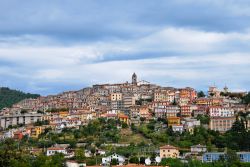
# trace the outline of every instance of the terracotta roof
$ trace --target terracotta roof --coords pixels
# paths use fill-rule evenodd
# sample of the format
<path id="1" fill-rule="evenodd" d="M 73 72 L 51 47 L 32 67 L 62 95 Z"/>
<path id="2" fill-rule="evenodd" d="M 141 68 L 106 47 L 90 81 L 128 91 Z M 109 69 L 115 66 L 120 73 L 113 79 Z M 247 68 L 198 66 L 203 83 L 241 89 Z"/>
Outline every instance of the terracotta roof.
<path id="1" fill-rule="evenodd" d="M 118 167 L 145 167 L 145 165 L 132 164 L 128 164 L 126 165 L 122 165 Z M 154 166 L 149 165 L 149 166 L 146 167 L 160 167 L 158 166 Z M 101 167 L 99 166 L 90 166 L 93 167 Z"/>
<path id="2" fill-rule="evenodd" d="M 178 149 L 178 148 L 170 145 L 167 145 L 160 147 L 160 149 Z"/>
<path id="3" fill-rule="evenodd" d="M 65 150 L 65 148 L 55 147 L 51 147 L 46 150 Z"/>

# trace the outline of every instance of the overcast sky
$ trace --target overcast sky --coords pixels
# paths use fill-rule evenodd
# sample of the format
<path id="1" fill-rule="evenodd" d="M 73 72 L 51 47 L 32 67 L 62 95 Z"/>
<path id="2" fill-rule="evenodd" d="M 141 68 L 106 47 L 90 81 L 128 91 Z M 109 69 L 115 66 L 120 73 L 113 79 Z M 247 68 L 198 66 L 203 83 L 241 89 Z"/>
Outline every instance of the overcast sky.
<path id="1" fill-rule="evenodd" d="M 99 83 L 112 83 L 130 81 L 133 72 L 137 73 L 139 80 L 145 80 L 161 85 L 179 87 L 191 86 L 199 90 L 206 90 L 209 85 L 216 85 L 222 89 L 225 84 L 232 90 L 250 90 L 250 1 L 245 0 L 146 0 L 36 0 L 0 0 L 0 86 L 7 86 L 11 88 L 44 95 L 57 93 L 68 90 L 76 90 Z"/>

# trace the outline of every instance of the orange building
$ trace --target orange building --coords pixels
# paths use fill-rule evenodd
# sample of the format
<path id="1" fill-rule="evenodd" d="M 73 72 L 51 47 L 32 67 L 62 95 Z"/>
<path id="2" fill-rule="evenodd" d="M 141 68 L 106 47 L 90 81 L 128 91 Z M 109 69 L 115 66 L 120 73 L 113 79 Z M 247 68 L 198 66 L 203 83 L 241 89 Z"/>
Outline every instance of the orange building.
<path id="1" fill-rule="evenodd" d="M 122 122 L 127 123 L 125 124 L 129 124 L 129 117 L 127 115 L 123 114 L 118 114 L 118 119 Z"/>
<path id="2" fill-rule="evenodd" d="M 191 105 L 183 105 L 185 106 L 180 106 L 181 112 L 181 116 L 184 117 L 191 117 L 192 115 L 192 110 Z"/>
<path id="3" fill-rule="evenodd" d="M 18 131 L 14 133 L 14 137 L 12 137 L 16 140 L 20 140 L 24 137 L 23 136 L 22 132 Z"/>
<path id="4" fill-rule="evenodd" d="M 168 126 L 179 125 L 180 125 L 180 118 L 178 117 L 168 117 L 167 120 L 168 122 Z"/>
<path id="5" fill-rule="evenodd" d="M 147 105 L 143 105 L 142 107 L 141 105 L 139 109 L 140 117 L 146 118 L 146 119 L 150 118 L 151 115 L 150 114 L 149 109 Z"/>
<path id="6" fill-rule="evenodd" d="M 186 99 L 185 98 L 191 99 L 189 100 L 192 101 L 197 98 L 197 91 L 196 93 L 195 89 L 188 87 L 186 88 L 178 90 L 180 91 L 180 98 Z"/>

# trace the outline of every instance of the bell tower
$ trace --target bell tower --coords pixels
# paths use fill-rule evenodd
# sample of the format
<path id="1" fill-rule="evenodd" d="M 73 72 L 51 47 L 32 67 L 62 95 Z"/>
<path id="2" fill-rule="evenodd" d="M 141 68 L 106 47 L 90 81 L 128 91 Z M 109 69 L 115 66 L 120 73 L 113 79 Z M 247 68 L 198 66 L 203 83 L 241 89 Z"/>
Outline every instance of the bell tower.
<path id="1" fill-rule="evenodd" d="M 134 73 L 133 72 L 132 79 L 132 83 L 133 85 L 137 85 L 137 75 Z"/>

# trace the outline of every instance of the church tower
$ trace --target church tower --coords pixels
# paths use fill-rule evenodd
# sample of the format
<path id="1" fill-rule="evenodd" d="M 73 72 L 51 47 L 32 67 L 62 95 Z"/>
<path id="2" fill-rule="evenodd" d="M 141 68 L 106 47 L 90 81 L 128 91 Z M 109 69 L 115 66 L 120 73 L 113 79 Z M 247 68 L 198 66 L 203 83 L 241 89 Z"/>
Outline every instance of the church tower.
<path id="1" fill-rule="evenodd" d="M 132 83 L 133 85 L 137 85 L 137 75 L 134 73 L 133 72 L 132 79 Z"/>

